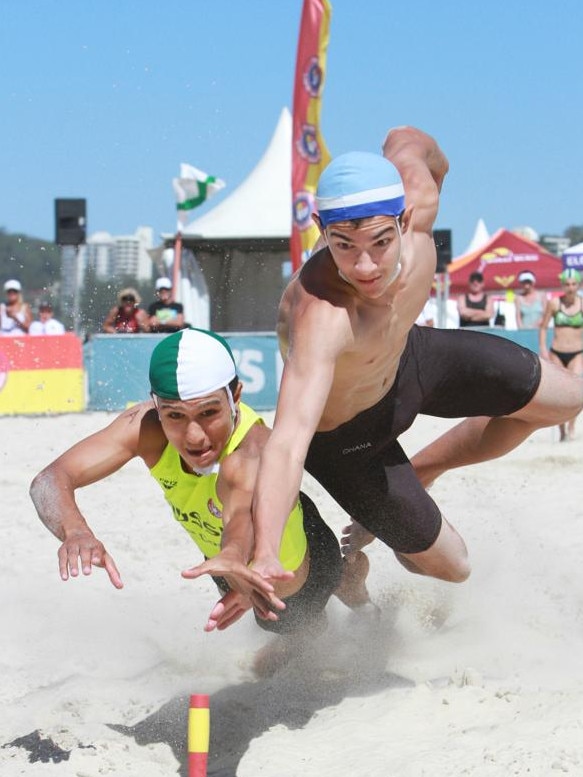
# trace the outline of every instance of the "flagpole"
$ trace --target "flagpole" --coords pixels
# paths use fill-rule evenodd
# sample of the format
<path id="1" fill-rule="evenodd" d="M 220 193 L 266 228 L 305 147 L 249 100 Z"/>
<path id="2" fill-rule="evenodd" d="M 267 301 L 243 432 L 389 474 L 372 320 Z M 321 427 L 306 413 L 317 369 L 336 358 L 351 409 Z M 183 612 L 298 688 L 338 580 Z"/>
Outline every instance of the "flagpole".
<path id="1" fill-rule="evenodd" d="M 175 302 L 181 302 L 181 266 L 182 244 L 182 233 L 179 229 L 175 235 L 174 248 L 173 274 L 172 278 L 173 286 L 173 297 Z"/>

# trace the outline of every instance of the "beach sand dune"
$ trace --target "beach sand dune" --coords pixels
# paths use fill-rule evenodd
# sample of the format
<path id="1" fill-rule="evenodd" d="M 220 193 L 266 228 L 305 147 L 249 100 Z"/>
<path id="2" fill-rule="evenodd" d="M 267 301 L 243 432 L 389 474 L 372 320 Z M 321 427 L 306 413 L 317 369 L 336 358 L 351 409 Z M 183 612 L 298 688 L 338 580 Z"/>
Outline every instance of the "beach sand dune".
<path id="1" fill-rule="evenodd" d="M 201 629 L 217 595 L 211 581 L 183 581 L 179 571 L 200 561 L 197 549 L 171 517 L 159 490 L 140 462 L 131 462 L 123 471 L 83 491 L 79 499 L 88 520 L 115 559 L 126 587 L 115 591 L 100 569 L 87 578 L 61 582 L 57 567 L 57 541 L 41 526 L 27 493 L 33 474 L 76 440 L 103 426 L 112 415 L 92 413 L 67 416 L 2 419 L 0 603 L 3 616 L 1 643 L 0 775 L 159 777 L 186 773 L 186 725 L 189 693 L 211 694 L 211 739 L 208 777 L 329 777 L 344 774 L 372 777 L 462 777 L 583 775 L 583 574 L 580 561 L 583 542 L 582 431 L 573 443 L 560 443 L 555 429 L 542 430 L 505 458 L 447 474 L 431 489 L 435 499 L 466 540 L 474 567 L 471 578 L 459 586 L 410 575 L 378 541 L 369 547 L 371 596 L 381 609 L 380 621 L 357 620 L 336 599 L 329 602 L 329 629 L 269 679 L 257 679 L 252 673 L 253 654 L 271 639 L 248 617 L 224 633 L 205 634 Z M 409 455 L 451 425 L 440 419 L 420 418 L 402 440 Z M 307 476 L 304 485 L 338 535 L 347 521 L 339 507 Z"/>

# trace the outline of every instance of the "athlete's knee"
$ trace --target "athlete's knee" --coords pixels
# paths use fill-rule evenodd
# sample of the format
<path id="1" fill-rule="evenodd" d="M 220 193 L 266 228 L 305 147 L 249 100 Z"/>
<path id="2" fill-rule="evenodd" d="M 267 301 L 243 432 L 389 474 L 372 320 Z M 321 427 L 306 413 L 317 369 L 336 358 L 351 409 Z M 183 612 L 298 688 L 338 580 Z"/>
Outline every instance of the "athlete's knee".
<path id="1" fill-rule="evenodd" d="M 452 557 L 435 559 L 423 553 L 417 554 L 404 554 L 395 552 L 396 559 L 408 570 L 413 573 L 433 577 L 448 582 L 461 583 L 468 579 L 471 572 L 471 567 L 466 549 Z"/>

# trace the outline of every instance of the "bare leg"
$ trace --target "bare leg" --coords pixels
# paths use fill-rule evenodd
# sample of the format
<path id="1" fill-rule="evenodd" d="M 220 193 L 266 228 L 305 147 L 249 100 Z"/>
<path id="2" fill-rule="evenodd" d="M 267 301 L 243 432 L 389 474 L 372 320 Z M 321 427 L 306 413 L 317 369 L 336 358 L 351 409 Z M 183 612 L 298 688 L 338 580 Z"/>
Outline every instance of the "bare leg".
<path id="1" fill-rule="evenodd" d="M 503 455 L 518 446 L 536 429 L 566 422 L 578 414 L 583 406 L 583 380 L 570 374 L 548 362 L 542 361 L 541 383 L 534 397 L 524 408 L 510 416 L 493 418 L 479 417 L 466 419 L 416 454 L 411 461 L 422 484 L 426 487 L 447 470 L 496 458 Z"/>
<path id="2" fill-rule="evenodd" d="M 471 570 L 466 545 L 458 532 L 442 517 L 442 527 L 435 543 L 425 551 L 411 554 L 395 553 L 396 557 L 407 570 L 414 573 L 430 576 L 450 582 L 462 582 L 468 578 Z"/>

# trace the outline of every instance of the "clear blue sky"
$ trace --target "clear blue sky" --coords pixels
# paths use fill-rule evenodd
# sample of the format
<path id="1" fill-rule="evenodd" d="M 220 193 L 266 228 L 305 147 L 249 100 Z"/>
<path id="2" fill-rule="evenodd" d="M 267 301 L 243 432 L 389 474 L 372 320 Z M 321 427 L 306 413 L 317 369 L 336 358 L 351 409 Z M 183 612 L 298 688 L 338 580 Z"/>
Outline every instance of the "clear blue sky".
<path id="1" fill-rule="evenodd" d="M 229 186 L 207 208 L 234 190 L 259 160 L 285 104 L 290 108 L 302 0 L 3 0 L 0 34 L 0 227 L 50 240 L 54 239 L 54 198 L 81 197 L 87 198 L 89 230 L 125 234 L 142 225 L 153 225 L 156 235 L 175 229 L 175 203 L 171 183 L 182 160 L 224 179 Z M 332 155 L 349 150 L 378 150 L 389 126 L 415 124 L 436 137 L 449 157 L 451 170 L 445 185 L 437 227 L 453 229 L 454 254 L 463 252 L 481 216 L 489 230 L 529 225 L 541 233 L 561 233 L 570 225 L 583 223 L 583 14 L 581 0 L 562 0 L 553 4 L 490 0 L 481 4 L 427 0 L 412 3 L 383 0 L 334 0 L 321 127 Z"/>

